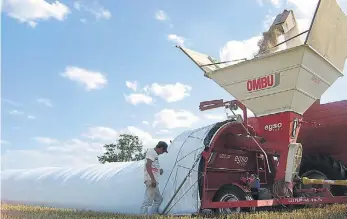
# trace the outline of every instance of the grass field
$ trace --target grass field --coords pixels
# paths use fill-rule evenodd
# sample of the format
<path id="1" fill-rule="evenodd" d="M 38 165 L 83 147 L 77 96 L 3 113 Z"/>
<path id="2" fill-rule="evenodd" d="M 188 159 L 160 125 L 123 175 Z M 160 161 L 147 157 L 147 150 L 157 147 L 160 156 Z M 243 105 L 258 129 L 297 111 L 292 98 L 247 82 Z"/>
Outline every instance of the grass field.
<path id="1" fill-rule="evenodd" d="M 4 202 L 1 206 L 1 218 L 4 219 L 64 219 L 107 219 L 130 218 L 144 218 L 146 217 L 135 216 L 121 215 L 109 213 L 105 213 L 86 211 L 78 211 L 70 209 L 62 209 L 43 207 L 34 206 L 16 205 L 4 204 Z M 298 210 L 290 212 L 264 212 L 249 214 L 242 214 L 230 216 L 227 218 L 238 219 L 263 219 L 267 218 L 282 219 L 311 219 L 347 219 L 347 205 L 333 205 L 323 208 L 310 208 Z M 171 217 L 165 216 L 154 216 L 146 218 L 169 218 Z M 191 218 L 189 217 L 182 217 L 185 218 Z"/>

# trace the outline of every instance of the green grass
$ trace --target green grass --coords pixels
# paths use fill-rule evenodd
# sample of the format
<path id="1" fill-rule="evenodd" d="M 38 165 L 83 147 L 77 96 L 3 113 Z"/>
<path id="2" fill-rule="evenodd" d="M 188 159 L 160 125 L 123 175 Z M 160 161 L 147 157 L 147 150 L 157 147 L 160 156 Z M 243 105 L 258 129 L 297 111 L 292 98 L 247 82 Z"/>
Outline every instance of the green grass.
<path id="1" fill-rule="evenodd" d="M 80 211 L 69 209 L 63 209 L 44 207 L 35 206 L 17 205 L 12 205 L 4 203 L 1 206 L 1 218 L 4 219 L 64 219 L 107 219 L 130 218 L 145 218 L 147 217 L 114 214 L 112 213 L 104 213 L 88 211 Z M 278 219 L 301 219 L 305 218 L 310 219 L 347 219 L 347 205 L 331 205 L 324 208 L 308 208 L 294 211 L 290 212 L 262 212 L 250 214 L 242 214 L 230 216 L 227 218 L 238 219 L 260 219 L 271 218 Z M 174 218 L 167 216 L 153 216 L 148 218 Z M 185 218 L 191 218 L 189 217 L 182 217 Z"/>

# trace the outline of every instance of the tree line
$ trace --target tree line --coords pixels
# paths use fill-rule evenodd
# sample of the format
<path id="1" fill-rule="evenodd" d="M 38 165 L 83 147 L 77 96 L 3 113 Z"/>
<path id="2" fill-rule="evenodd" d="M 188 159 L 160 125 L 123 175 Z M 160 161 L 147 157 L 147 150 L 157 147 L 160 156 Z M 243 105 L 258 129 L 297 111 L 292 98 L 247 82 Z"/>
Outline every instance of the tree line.
<path id="1" fill-rule="evenodd" d="M 100 163 L 105 164 L 103 163 L 118 162 L 124 162 L 135 161 L 144 160 L 146 151 L 143 151 L 143 144 L 139 137 L 134 135 L 128 134 L 121 134 L 116 142 L 117 143 L 106 144 L 103 146 L 105 150 L 104 154 L 100 156 L 97 156 L 98 159 Z"/>

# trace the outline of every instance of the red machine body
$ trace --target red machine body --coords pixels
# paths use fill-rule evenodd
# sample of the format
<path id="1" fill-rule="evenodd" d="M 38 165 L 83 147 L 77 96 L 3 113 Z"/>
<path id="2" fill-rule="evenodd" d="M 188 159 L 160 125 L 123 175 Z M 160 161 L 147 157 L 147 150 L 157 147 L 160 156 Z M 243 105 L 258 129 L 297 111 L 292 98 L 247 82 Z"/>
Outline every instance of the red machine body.
<path id="1" fill-rule="evenodd" d="M 346 133 L 347 123 L 347 100 L 338 102 L 322 104 L 318 101 L 309 108 L 303 116 L 289 112 L 280 113 L 261 117 L 245 118 L 243 123 L 235 122 L 225 122 L 212 137 L 208 150 L 204 151 L 200 170 L 203 174 L 200 184 L 201 209 L 216 209 L 242 207 L 259 207 L 263 206 L 328 203 L 347 203 L 347 189 L 336 186 L 339 190 L 328 190 L 323 188 L 295 189 L 295 191 L 307 194 L 324 193 L 319 196 L 304 197 L 287 194 L 293 191 L 293 184 L 289 184 L 285 188 L 283 183 L 288 153 L 288 145 L 292 142 L 299 142 L 303 144 L 303 160 L 300 167 L 300 175 L 315 169 L 315 163 L 305 160 L 307 157 L 316 156 L 315 162 L 325 162 L 320 160 L 320 156 L 329 160 L 332 169 L 327 168 L 324 173 L 330 180 L 347 179 L 347 172 L 345 166 L 347 162 L 347 137 Z M 289 190 L 274 193 L 262 194 L 266 196 L 255 201 L 248 183 L 252 174 L 259 177 L 260 188 L 272 190 L 287 188 Z M 243 115 L 247 116 L 246 108 L 238 100 L 225 102 L 220 100 L 201 102 L 200 111 L 237 104 L 243 111 Z M 224 191 L 230 189 L 240 194 L 236 203 L 220 199 Z M 341 168 L 341 175 L 331 175 L 331 170 L 333 173 L 334 166 Z M 267 157 L 264 156 L 264 151 Z"/>
<path id="2" fill-rule="evenodd" d="M 304 155 L 307 155 L 316 153 L 331 156 L 333 159 L 342 161 L 347 166 L 347 137 L 346 133 L 347 123 L 347 99 L 342 101 L 334 102 L 324 104 L 320 104 L 319 101 L 312 105 L 304 114 L 304 120 L 308 122 L 303 124 L 298 138 L 298 141 L 305 145 L 303 151 Z"/>

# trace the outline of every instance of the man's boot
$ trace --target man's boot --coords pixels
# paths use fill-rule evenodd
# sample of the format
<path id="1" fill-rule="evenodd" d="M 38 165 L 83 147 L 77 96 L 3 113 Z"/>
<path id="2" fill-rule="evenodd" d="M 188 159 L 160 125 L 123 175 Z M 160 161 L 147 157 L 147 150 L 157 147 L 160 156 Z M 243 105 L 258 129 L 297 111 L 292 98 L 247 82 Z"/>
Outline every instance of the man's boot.
<path id="1" fill-rule="evenodd" d="M 159 195 L 158 198 L 157 196 L 152 206 L 151 213 L 154 214 L 160 214 L 159 211 L 159 207 L 162 201 L 162 199 Z"/>
<path id="2" fill-rule="evenodd" d="M 141 207 L 140 214 L 147 215 L 148 213 L 148 207 Z"/>

